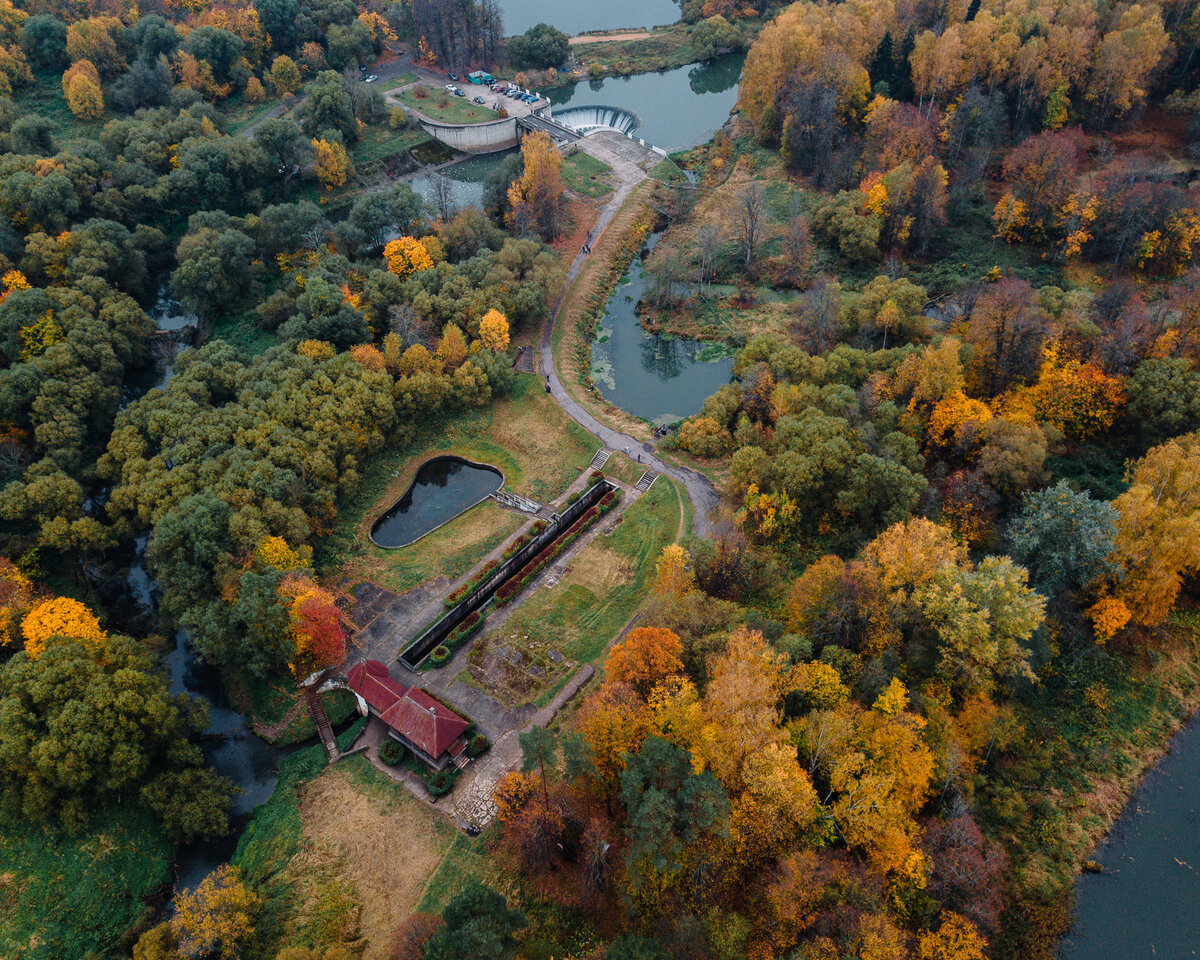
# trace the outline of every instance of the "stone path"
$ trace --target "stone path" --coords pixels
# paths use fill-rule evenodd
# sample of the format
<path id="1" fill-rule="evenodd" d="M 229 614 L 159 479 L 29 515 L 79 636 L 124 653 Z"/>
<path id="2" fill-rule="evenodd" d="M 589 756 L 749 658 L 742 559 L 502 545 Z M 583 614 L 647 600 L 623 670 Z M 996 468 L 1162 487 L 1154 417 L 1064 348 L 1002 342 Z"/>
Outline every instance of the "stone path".
<path id="1" fill-rule="evenodd" d="M 495 817 L 496 811 L 493 796 L 496 787 L 502 778 L 521 765 L 519 735 L 535 726 L 547 726 L 557 713 L 596 673 L 590 664 L 584 664 L 545 708 L 537 711 L 523 728 L 511 730 L 493 744 L 492 749 L 468 769 L 469 781 L 459 784 L 454 793 L 450 811 L 461 827 L 483 828 Z"/>

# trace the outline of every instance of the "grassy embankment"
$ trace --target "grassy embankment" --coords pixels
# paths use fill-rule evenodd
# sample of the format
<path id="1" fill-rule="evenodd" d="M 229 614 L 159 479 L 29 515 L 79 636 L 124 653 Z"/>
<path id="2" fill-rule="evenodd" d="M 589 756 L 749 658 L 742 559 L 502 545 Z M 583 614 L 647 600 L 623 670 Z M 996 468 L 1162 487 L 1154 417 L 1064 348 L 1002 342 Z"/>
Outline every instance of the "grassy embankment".
<path id="1" fill-rule="evenodd" d="M 572 560 L 564 576 L 554 586 L 537 589 L 515 608 L 503 625 L 476 641 L 471 651 L 469 674 L 462 679 L 486 690 L 502 702 L 512 706 L 530 702 L 543 707 L 582 662 L 598 665 L 606 649 L 645 599 L 660 550 L 690 532 L 691 508 L 685 494 L 665 476 L 627 509 L 610 532 L 597 536 Z M 491 656 L 489 648 L 500 645 L 520 654 L 519 658 L 507 656 L 502 663 Z M 638 466 L 631 463 L 625 473 L 632 476 Z M 621 476 L 617 462 L 618 470 L 604 469 L 611 476 Z M 550 651 L 563 655 L 556 662 Z"/>
<path id="2" fill-rule="evenodd" d="M 571 39 L 571 53 L 583 64 L 603 71 L 600 75 L 624 75 L 677 68 L 703 59 L 703 52 L 696 49 L 692 44 L 689 24 L 679 23 L 656 27 L 648 31 L 621 30 L 584 34 Z M 740 48 L 747 49 L 769 17 L 733 21 L 741 33 Z"/>
<path id="3" fill-rule="evenodd" d="M 649 439 L 652 432 L 650 425 L 605 401 L 591 383 L 591 338 L 596 316 L 602 315 L 609 296 L 636 255 L 648 233 L 655 215 L 650 202 L 657 183 L 648 179 L 636 188 L 611 220 L 564 296 L 556 318 L 552 341 L 555 364 L 563 387 L 572 398 L 584 405 L 601 423 L 640 439 Z"/>
<path id="4" fill-rule="evenodd" d="M 353 583 L 369 580 L 400 594 L 433 577 L 459 578 L 470 570 L 481 557 L 504 541 L 524 523 L 526 518 L 487 500 L 407 548 L 388 550 L 375 546 L 367 536 L 372 522 L 404 493 L 420 465 L 434 455 L 453 454 L 498 467 L 505 475 L 504 489 L 544 503 L 554 499 L 584 469 L 600 443 L 567 416 L 543 390 L 539 377 L 521 374 L 512 395 L 482 408 L 430 423 L 405 444 L 378 456 L 366 469 L 356 497 L 342 506 L 338 528 L 317 549 L 317 563 L 324 574 L 339 573 Z"/>

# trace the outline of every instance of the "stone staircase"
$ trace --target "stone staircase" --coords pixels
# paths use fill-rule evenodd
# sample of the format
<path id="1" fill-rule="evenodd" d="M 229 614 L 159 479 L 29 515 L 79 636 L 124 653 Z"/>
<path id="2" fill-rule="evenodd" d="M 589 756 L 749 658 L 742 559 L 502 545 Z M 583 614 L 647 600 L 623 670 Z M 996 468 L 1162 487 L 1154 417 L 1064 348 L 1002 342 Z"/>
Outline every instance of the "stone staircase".
<path id="1" fill-rule="evenodd" d="M 497 491 L 490 496 L 498 503 L 525 513 L 536 514 L 542 510 L 542 505 L 527 498 L 505 491 Z"/>
<path id="2" fill-rule="evenodd" d="M 339 758 L 339 750 L 333 730 L 320 698 L 316 683 L 309 685 L 304 692 L 304 697 L 312 716 L 316 727 L 331 763 Z"/>
<path id="3" fill-rule="evenodd" d="M 590 466 L 591 470 L 601 470 L 611 455 L 611 451 L 606 448 L 601 448 L 594 456 L 591 461 Z"/>
<path id="4" fill-rule="evenodd" d="M 647 469 L 639 479 L 635 485 L 635 489 L 643 493 L 647 492 L 658 478 L 659 475 Z"/>

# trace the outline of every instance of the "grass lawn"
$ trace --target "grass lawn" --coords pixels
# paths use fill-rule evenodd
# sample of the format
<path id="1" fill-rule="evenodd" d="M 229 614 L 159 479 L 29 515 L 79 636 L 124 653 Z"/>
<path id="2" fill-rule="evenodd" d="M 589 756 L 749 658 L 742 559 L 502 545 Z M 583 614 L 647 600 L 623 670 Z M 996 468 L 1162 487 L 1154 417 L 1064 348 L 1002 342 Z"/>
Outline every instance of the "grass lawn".
<path id="1" fill-rule="evenodd" d="M 246 355 L 253 356 L 263 353 L 272 346 L 278 345 L 279 341 L 274 332 L 261 329 L 257 322 L 257 317 L 252 308 L 244 312 L 231 315 L 215 322 L 207 340 L 224 340 Z"/>
<path id="2" fill-rule="evenodd" d="M 456 97 L 441 89 L 432 90 L 429 97 L 422 99 L 416 98 L 411 89 L 399 92 L 396 96 L 400 101 L 433 120 L 453 124 L 466 124 L 483 122 L 497 119 L 496 113 L 488 108 L 472 103 L 469 98 Z"/>
<path id="3" fill-rule="evenodd" d="M 611 172 L 611 167 L 581 150 L 577 150 L 563 161 L 562 175 L 567 187 L 579 195 L 594 199 L 604 196 L 612 191 L 612 184 L 604 177 Z"/>
<path id="4" fill-rule="evenodd" d="M 628 508 L 612 532 L 595 538 L 571 561 L 568 573 L 553 587 L 538 589 L 515 609 L 503 626 L 490 633 L 471 650 L 472 675 L 475 682 L 506 703 L 532 702 L 544 706 L 580 663 L 599 661 L 610 642 L 633 615 L 644 598 L 660 551 L 690 530 L 690 505 L 682 491 L 665 476 Z M 510 666 L 481 672 L 491 645 L 502 644 L 521 652 L 526 670 L 516 676 Z M 564 656 L 558 663 L 549 654 L 554 649 Z"/>
<path id="5" fill-rule="evenodd" d="M 382 93 L 385 93 L 416 82 L 418 78 L 414 73 L 405 72 L 396 77 L 389 80 L 382 81 L 377 89 Z"/>
<path id="6" fill-rule="evenodd" d="M 517 530 L 528 518 L 486 501 L 408 547 L 390 550 L 375 546 L 368 537 L 370 523 L 404 493 L 419 465 L 432 455 L 450 453 L 497 466 L 505 475 L 504 489 L 546 503 L 559 495 L 578 476 L 599 447 L 599 442 L 572 420 L 545 394 L 538 376 L 520 374 L 512 395 L 482 408 L 431 424 L 409 443 L 376 458 L 367 468 L 356 499 L 342 505 L 340 525 L 318 548 L 318 565 L 326 574 L 339 570 L 353 582 L 369 579 L 395 592 L 403 592 L 436 575 L 455 579 L 470 570 L 482 556 Z"/>
<path id="7" fill-rule="evenodd" d="M 350 149 L 350 156 L 357 167 L 398 155 L 431 139 L 420 127 L 399 131 L 392 131 L 385 122 L 374 126 L 366 127 L 361 138 Z"/>
<path id="8" fill-rule="evenodd" d="M 7 824 L 0 834 L 0 957 L 28 960 L 54 960 L 65 957 L 128 956 L 131 946 L 124 933 L 150 910 L 143 901 L 172 880 L 172 847 L 162 839 L 153 819 L 130 807 L 112 809 L 87 831 L 72 837 L 31 826 Z"/>
<path id="9" fill-rule="evenodd" d="M 35 73 L 33 85 L 15 91 L 13 97 L 17 117 L 36 115 L 46 117 L 55 123 L 54 139 L 60 144 L 68 140 L 81 137 L 97 139 L 104 124 L 120 115 L 107 109 L 103 117 L 95 121 L 79 120 L 71 112 L 62 93 L 61 74 Z"/>

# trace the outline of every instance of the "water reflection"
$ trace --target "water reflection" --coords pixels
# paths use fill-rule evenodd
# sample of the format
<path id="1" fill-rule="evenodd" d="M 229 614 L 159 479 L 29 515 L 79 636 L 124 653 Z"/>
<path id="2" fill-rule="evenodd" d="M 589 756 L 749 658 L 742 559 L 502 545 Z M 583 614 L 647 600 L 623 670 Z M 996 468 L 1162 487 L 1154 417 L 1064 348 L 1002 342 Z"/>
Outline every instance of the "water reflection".
<path id="1" fill-rule="evenodd" d="M 500 488 L 504 477 L 493 467 L 473 464 L 458 457 L 437 457 L 422 465 L 409 488 L 396 504 L 373 525 L 370 535 L 373 541 L 382 547 L 399 547 L 412 543 L 483 499 Z"/>
<path id="2" fill-rule="evenodd" d="M 641 328 L 636 307 L 644 293 L 646 281 L 642 273 L 641 257 L 634 260 L 622 281 L 610 298 L 592 349 L 592 378 L 602 395 L 617 406 L 655 424 L 669 424 L 699 412 L 705 399 L 732 378 L 732 352 L 718 344 L 686 338 L 651 334 Z M 647 245 L 651 250 L 659 237 L 654 234 Z"/>
<path id="3" fill-rule="evenodd" d="M 574 34 L 589 31 L 648 27 L 675 23 L 679 19 L 680 11 L 674 0 L 500 0 L 504 34 L 510 36 L 523 33 L 536 24 L 545 22 L 568 34 Z"/>

